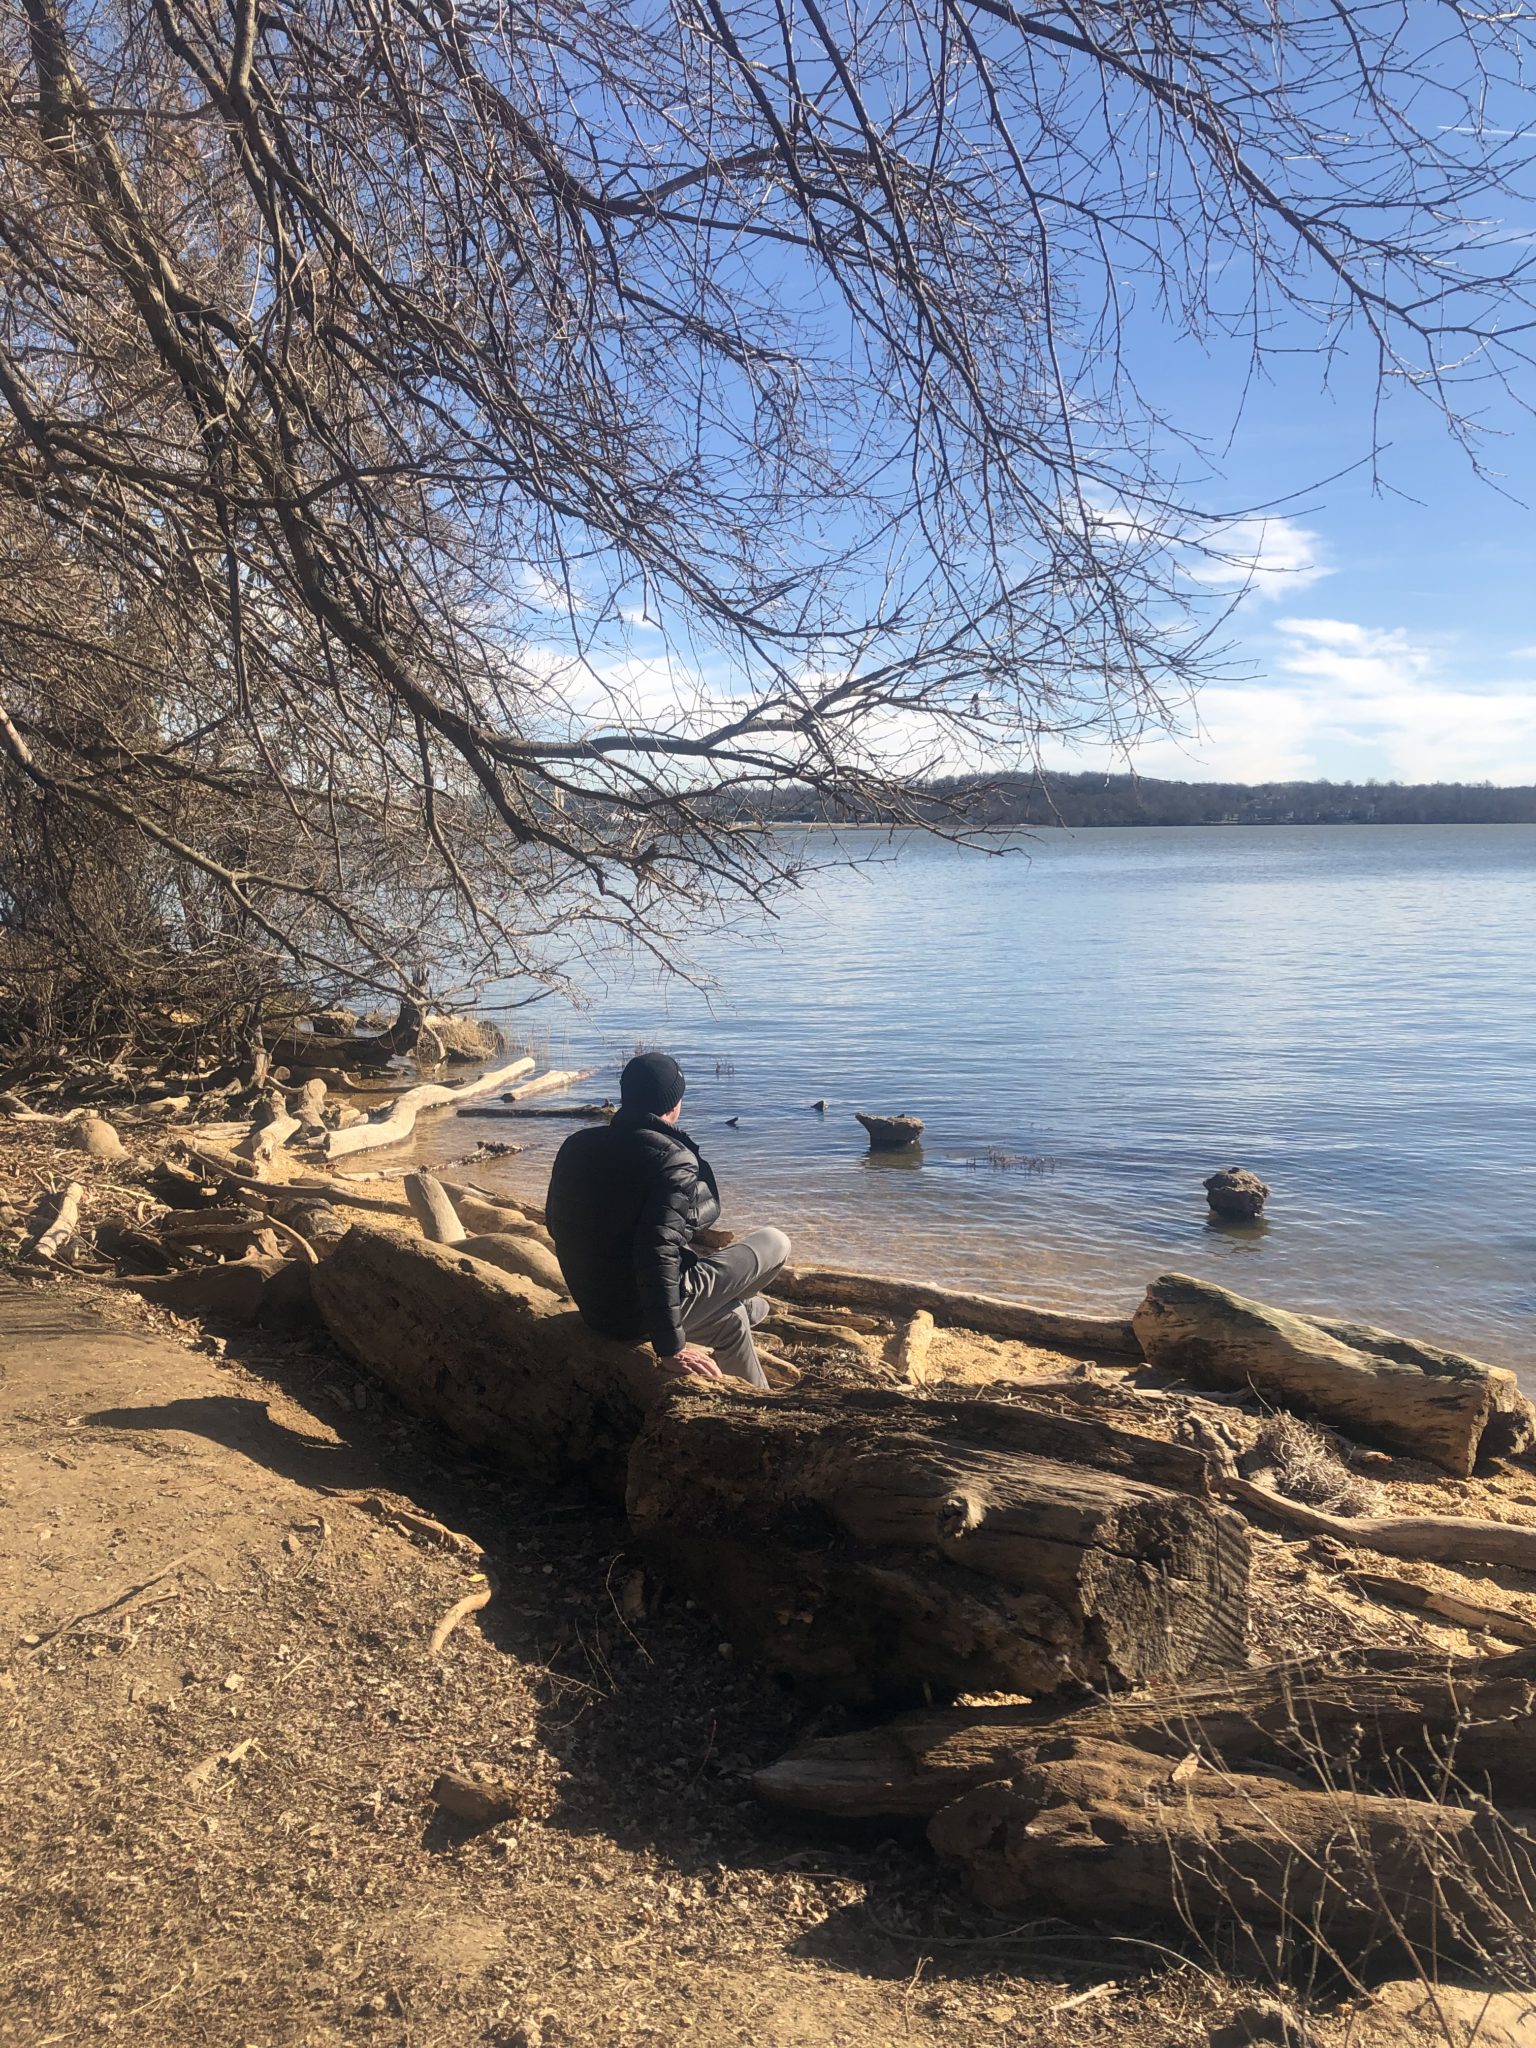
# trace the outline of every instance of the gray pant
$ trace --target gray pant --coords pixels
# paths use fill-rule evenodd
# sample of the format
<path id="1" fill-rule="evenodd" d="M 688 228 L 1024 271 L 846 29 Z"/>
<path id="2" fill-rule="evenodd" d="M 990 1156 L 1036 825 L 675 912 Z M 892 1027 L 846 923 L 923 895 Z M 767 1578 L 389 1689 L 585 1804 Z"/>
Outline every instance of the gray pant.
<path id="1" fill-rule="evenodd" d="M 758 1290 L 769 1284 L 789 1259 L 790 1241 L 780 1230 L 768 1226 L 751 1231 L 724 1249 L 698 1257 L 684 1272 L 681 1281 L 681 1327 L 686 1338 L 713 1353 L 721 1371 L 764 1389 L 768 1384 L 755 1351 L 751 1329 L 771 1312 Z"/>

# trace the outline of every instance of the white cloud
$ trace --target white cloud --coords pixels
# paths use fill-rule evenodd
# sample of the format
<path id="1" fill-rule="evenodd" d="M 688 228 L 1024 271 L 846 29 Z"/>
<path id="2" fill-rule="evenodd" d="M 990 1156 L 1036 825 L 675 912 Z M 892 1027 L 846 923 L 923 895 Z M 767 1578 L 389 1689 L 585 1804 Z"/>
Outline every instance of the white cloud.
<path id="1" fill-rule="evenodd" d="M 1536 783 L 1536 688 L 1528 681 L 1487 682 L 1451 672 L 1448 650 L 1399 629 L 1385 630 L 1333 618 L 1288 617 L 1277 620 L 1273 679 L 1243 687 L 1213 686 L 1198 699 L 1200 731 L 1183 741 L 1157 740 L 1136 752 L 1136 767 L 1146 775 L 1250 781 L 1374 776 L 1408 782 L 1490 780 L 1502 783 Z"/>
<path id="2" fill-rule="evenodd" d="M 1306 588 L 1334 573 L 1322 560 L 1319 535 L 1279 515 L 1231 520 L 1207 535 L 1201 554 L 1185 565 L 1188 577 L 1200 585 L 1263 600 L 1278 600 Z"/>

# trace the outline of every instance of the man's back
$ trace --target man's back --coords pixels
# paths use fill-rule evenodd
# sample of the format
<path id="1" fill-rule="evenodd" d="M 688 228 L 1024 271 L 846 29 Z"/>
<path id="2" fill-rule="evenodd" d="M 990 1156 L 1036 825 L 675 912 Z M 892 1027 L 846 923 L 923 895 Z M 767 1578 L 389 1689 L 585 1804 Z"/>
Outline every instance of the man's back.
<path id="1" fill-rule="evenodd" d="M 605 1334 L 628 1339 L 646 1336 L 669 1352 L 682 1342 L 677 1320 L 680 1278 L 694 1231 L 714 1221 L 719 1209 L 712 1176 L 686 1135 L 656 1116 L 623 1109 L 608 1124 L 581 1129 L 562 1144 L 551 1173 L 546 1218 L 567 1285 L 585 1321 Z"/>

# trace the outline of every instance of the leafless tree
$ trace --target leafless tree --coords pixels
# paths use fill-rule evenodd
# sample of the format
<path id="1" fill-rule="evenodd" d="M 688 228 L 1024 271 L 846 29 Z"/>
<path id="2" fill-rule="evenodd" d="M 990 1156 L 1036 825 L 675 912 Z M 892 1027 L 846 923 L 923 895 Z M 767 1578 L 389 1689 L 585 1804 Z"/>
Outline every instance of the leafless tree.
<path id="1" fill-rule="evenodd" d="M 1179 477 L 1189 458 L 1136 384 L 1138 335 L 1266 352 L 1373 350 L 1381 386 L 1421 394 L 1471 446 L 1484 387 L 1523 376 L 1528 257 L 1517 228 L 1526 166 L 1515 107 L 1530 30 L 1525 16 L 1444 0 L 1052 0 L 856 0 L 540 0 L 5 0 L 0 42 L 0 859 L 1 975 L 62 974 L 81 1013 L 244 1000 L 285 961 L 307 976 L 400 989 L 431 959 L 438 971 L 547 977 L 615 933 L 664 948 L 701 906 L 764 890 L 792 864 L 786 842 L 754 828 L 766 793 L 795 782 L 819 797 L 901 820 L 936 764 L 1026 756 L 1057 735 L 1129 736 L 1176 714 L 1213 656 L 1191 551 L 1224 547 L 1222 522 Z"/>

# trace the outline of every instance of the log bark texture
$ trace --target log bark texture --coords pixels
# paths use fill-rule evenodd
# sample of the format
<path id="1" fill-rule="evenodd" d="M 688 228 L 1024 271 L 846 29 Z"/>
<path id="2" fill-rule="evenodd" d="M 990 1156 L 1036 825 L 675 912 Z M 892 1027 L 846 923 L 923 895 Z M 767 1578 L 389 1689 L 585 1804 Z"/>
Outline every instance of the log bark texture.
<path id="1" fill-rule="evenodd" d="M 412 1135 L 418 1114 L 426 1110 L 456 1106 L 479 1095 L 491 1093 L 532 1069 L 533 1059 L 524 1057 L 457 1087 L 436 1083 L 422 1084 L 404 1092 L 381 1120 L 328 1133 L 323 1148 L 326 1161 L 403 1142 Z"/>
<path id="2" fill-rule="evenodd" d="M 778 1671 L 843 1699 L 913 1696 L 924 1684 L 959 1690 L 1053 1691 L 1085 1683 L 1131 1684 L 1234 1664 L 1244 1657 L 1248 1548 L 1241 1522 L 1205 1498 L 1208 1466 L 1199 1453 L 1089 1420 L 999 1403 L 921 1399 L 884 1389 L 792 1394 L 769 1401 L 736 1391 L 679 1387 L 652 1414 L 631 1456 L 628 1507 L 633 1528 L 671 1574 L 721 1616 L 736 1647 Z"/>
<path id="3" fill-rule="evenodd" d="M 1014 1913 L 1038 1906 L 1079 1919 L 1159 1921 L 1220 1938 L 1268 1928 L 1330 1953 L 1352 1967 L 1383 1952 L 1400 1960 L 1491 1962 L 1503 1959 L 1527 1929 L 1532 1880 L 1529 1852 L 1494 1813 L 1394 1796 L 1285 1784 L 1267 1776 L 1168 1765 L 1137 1750 L 1074 1738 L 1003 1782 L 977 1787 L 937 1814 L 928 1833 L 939 1854 L 959 1862 L 975 1895 L 995 1909 Z"/>
<path id="4" fill-rule="evenodd" d="M 1452 1658 L 1438 1652 L 1356 1649 L 1154 1690 L 1139 1698 L 1096 1702 L 1065 1715 L 1047 1704 L 953 1709 L 908 1714 L 876 1728 L 805 1743 L 757 1774 L 754 1789 L 770 1805 L 846 1819 L 928 1819 L 960 1794 L 987 1781 L 1009 1778 L 1065 1740 L 1112 1743 L 1148 1753 L 1170 1766 L 1193 1753 L 1214 1767 L 1279 1769 L 1317 1781 L 1320 1767 L 1385 1792 L 1435 1797 L 1458 1787 L 1516 1806 L 1536 1805 L 1536 1745 L 1530 1734 L 1536 1703 L 1536 1654 Z"/>
<path id="5" fill-rule="evenodd" d="M 831 1269 L 786 1268 L 773 1283 L 771 1293 L 779 1299 L 816 1306 L 844 1307 L 909 1318 L 925 1310 L 937 1323 L 1093 1358 L 1141 1359 L 1141 1350 L 1131 1322 L 1127 1319 L 1084 1317 L 913 1281 Z"/>
<path id="6" fill-rule="evenodd" d="M 649 1405 L 659 1397 L 666 1379 L 645 1350 L 596 1337 L 553 1292 L 451 1248 L 432 1244 L 405 1232 L 359 1225 L 351 1230 L 313 1275 L 316 1301 L 333 1338 L 347 1355 L 382 1379 L 408 1406 L 441 1422 L 460 1438 L 543 1484 L 580 1476 L 610 1495 L 622 1493 L 625 1460 Z"/>
<path id="7" fill-rule="evenodd" d="M 1481 1454 L 1506 1454 L 1536 1439 L 1536 1412 L 1520 1393 L 1512 1373 L 1355 1326 L 1324 1323 L 1255 1302 L 1186 1275 L 1166 1274 L 1153 1282 L 1132 1322 L 1146 1359 L 1162 1370 L 1179 1372 L 1203 1384 L 1252 1389 L 1296 1412 L 1319 1416 L 1358 1437 L 1429 1460 L 1457 1477 L 1471 1474 Z"/>

